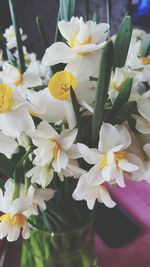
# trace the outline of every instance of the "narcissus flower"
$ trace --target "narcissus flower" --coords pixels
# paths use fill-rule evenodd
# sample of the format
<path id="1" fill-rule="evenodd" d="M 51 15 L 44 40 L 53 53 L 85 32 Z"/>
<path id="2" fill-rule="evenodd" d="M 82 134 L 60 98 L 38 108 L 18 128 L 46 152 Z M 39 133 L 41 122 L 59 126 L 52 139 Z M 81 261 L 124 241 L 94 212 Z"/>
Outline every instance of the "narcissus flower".
<path id="1" fill-rule="evenodd" d="M 123 188 L 125 186 L 124 179 L 124 174 L 131 173 L 139 169 L 138 162 L 138 157 L 135 155 L 126 151 L 129 146 L 131 142 L 131 138 L 129 133 L 127 129 L 123 126 L 116 125 L 116 126 L 110 125 L 112 124 L 103 123 L 100 132 L 100 138 L 98 146 L 98 149 L 89 149 L 86 145 L 82 144 L 78 144 L 79 150 L 85 161 L 89 163 L 94 165 L 87 174 L 88 181 L 90 184 L 97 185 L 104 183 L 105 181 L 109 183 L 116 183 Z"/>
<path id="2" fill-rule="evenodd" d="M 70 150 L 77 135 L 77 129 L 69 130 L 63 130 L 60 135 L 56 132 L 54 128 L 47 123 L 49 122 L 43 121 L 38 125 L 38 126 L 36 131 L 32 140 L 37 149 L 34 150 L 34 153 L 36 156 L 33 162 L 36 166 L 37 165 L 45 166 L 46 164 L 50 164 L 53 169 L 57 172 L 61 172 L 61 170 L 66 168 L 69 160 L 69 150 Z"/>
<path id="3" fill-rule="evenodd" d="M 31 133 L 35 128 L 34 123 L 30 114 L 31 107 L 30 103 L 23 98 L 14 86 L 10 86 L 6 84 L 0 84 L 0 128 L 4 134 L 8 135 L 9 136 L 15 137 L 19 136 L 19 134 L 23 132 L 27 133 Z"/>
<path id="4" fill-rule="evenodd" d="M 16 48 L 17 44 L 16 40 L 16 36 L 15 32 L 14 27 L 12 24 L 10 27 L 6 29 L 3 35 L 4 36 L 6 40 L 7 46 L 9 49 Z M 19 29 L 20 31 L 22 41 L 26 40 L 27 36 L 23 34 L 23 30 L 21 28 Z"/>
<path id="5" fill-rule="evenodd" d="M 97 24 L 92 21 L 84 22 L 82 17 L 78 18 L 73 16 L 69 22 L 63 20 L 58 23 L 58 27 L 62 35 L 66 40 L 67 44 L 61 42 L 57 42 L 53 44 L 47 49 L 42 61 L 45 66 L 51 66 L 60 63 L 68 63 L 68 67 L 70 71 L 74 68 L 76 68 L 80 71 L 82 69 L 87 77 L 91 75 L 95 75 L 95 71 L 97 74 L 100 57 L 99 52 L 100 48 L 104 47 L 107 36 L 109 25 L 104 23 Z"/>
<path id="6" fill-rule="evenodd" d="M 3 65 L 3 69 L 0 73 L 0 79 L 1 79 L 3 83 L 9 83 L 13 84 L 19 88 L 28 88 L 42 85 L 42 81 L 40 77 L 40 74 L 39 63 L 35 61 L 30 63 L 26 71 L 22 74 L 19 69 L 6 62 Z"/>
<path id="7" fill-rule="evenodd" d="M 6 197 L 8 196 L 3 195 L 1 188 L 0 191 L 0 211 L 4 214 L 0 216 L 0 239 L 2 239 L 7 236 L 7 240 L 11 242 L 14 241 L 16 241 L 19 237 L 22 230 L 22 237 L 25 239 L 29 238 L 29 228 L 27 220 L 28 219 L 26 215 L 27 206 L 24 200 L 22 200 L 18 198 L 16 199 L 12 202 L 9 201 L 11 200 Z"/>
<path id="8" fill-rule="evenodd" d="M 96 198 L 98 202 L 103 203 L 107 206 L 107 207 L 112 208 L 116 205 L 114 201 L 111 198 L 109 193 L 105 187 L 104 185 L 93 185 L 89 183 L 86 174 L 83 174 L 79 179 L 77 186 L 74 192 L 73 193 L 73 198 L 76 200 L 83 200 L 87 201 L 87 205 L 89 209 L 93 209 L 96 200 Z"/>

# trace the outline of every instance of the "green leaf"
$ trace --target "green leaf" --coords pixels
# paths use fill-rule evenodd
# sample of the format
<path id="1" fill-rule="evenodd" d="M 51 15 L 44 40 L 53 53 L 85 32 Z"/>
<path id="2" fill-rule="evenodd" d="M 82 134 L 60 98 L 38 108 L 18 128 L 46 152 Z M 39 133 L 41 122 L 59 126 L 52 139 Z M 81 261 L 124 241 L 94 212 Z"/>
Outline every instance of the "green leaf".
<path id="1" fill-rule="evenodd" d="M 13 24 L 16 36 L 17 47 L 18 53 L 19 68 L 22 74 L 23 72 L 24 74 L 25 68 L 26 70 L 25 65 L 24 55 L 23 52 L 22 43 L 20 31 L 17 23 L 15 14 L 14 9 L 13 3 L 12 0 L 9 0 L 9 7 L 11 16 L 12 24 Z"/>
<path id="2" fill-rule="evenodd" d="M 127 102 L 120 108 L 111 122 L 111 123 L 115 125 L 116 124 L 122 124 L 124 121 L 129 120 L 129 119 L 133 113 L 135 113 L 137 109 L 137 105 L 136 101 L 130 101 L 132 102 Z"/>
<path id="3" fill-rule="evenodd" d="M 141 48 L 140 55 L 142 57 L 147 57 L 150 51 L 150 32 L 148 35 L 147 33 L 145 40 L 144 40 Z"/>
<path id="4" fill-rule="evenodd" d="M 78 139 L 77 137 L 78 142 L 81 141 L 81 132 L 82 126 L 80 114 L 79 108 L 80 110 L 80 105 L 79 105 L 74 91 L 71 87 L 70 91 L 70 95 L 74 111 L 76 119 L 78 131 Z"/>
<path id="5" fill-rule="evenodd" d="M 109 41 L 108 41 L 105 47 L 104 47 L 102 56 L 99 71 L 99 75 L 97 85 L 96 95 L 95 102 L 94 114 L 93 118 L 92 133 L 92 142 L 93 146 L 97 146 L 98 141 L 99 137 L 99 131 L 102 123 L 104 112 L 105 103 L 107 96 L 110 79 L 112 65 L 113 57 L 113 45 L 111 40 Z"/>
<path id="6" fill-rule="evenodd" d="M 76 0 L 60 0 L 60 16 L 61 20 L 66 20 L 66 21 L 70 20 L 72 16 L 75 16 L 76 6 Z"/>
<path id="7" fill-rule="evenodd" d="M 128 78 L 124 81 L 123 86 L 116 99 L 112 107 L 112 108 L 108 114 L 108 115 L 105 119 L 105 121 L 110 122 L 111 122 L 111 121 L 114 117 L 120 108 L 128 101 L 131 91 L 133 79 L 130 77 Z"/>
<path id="8" fill-rule="evenodd" d="M 89 18 L 89 13 L 90 5 L 90 1 L 88 0 L 84 0 L 84 10 L 85 16 L 85 20 L 88 20 Z"/>
<path id="9" fill-rule="evenodd" d="M 127 56 L 129 47 L 132 34 L 132 21 L 130 16 L 126 16 L 123 20 L 121 24 L 116 38 L 114 44 L 114 58 L 113 65 L 114 71 L 116 67 L 120 68 L 124 66 L 126 61 Z"/>
<path id="10" fill-rule="evenodd" d="M 36 22 L 40 38 L 44 49 L 46 49 L 48 46 L 48 41 L 44 26 L 42 21 L 41 18 L 37 17 L 36 18 Z"/>
<path id="11" fill-rule="evenodd" d="M 5 156 L 2 154 L 0 154 L 0 173 L 5 176 L 8 177 L 12 177 L 14 169 L 14 167 L 11 161 L 12 160 L 10 160 Z"/>
<path id="12" fill-rule="evenodd" d="M 111 22 L 111 14 L 112 4 L 112 0 L 106 0 L 106 10 L 107 18 L 107 22 L 110 26 Z"/>

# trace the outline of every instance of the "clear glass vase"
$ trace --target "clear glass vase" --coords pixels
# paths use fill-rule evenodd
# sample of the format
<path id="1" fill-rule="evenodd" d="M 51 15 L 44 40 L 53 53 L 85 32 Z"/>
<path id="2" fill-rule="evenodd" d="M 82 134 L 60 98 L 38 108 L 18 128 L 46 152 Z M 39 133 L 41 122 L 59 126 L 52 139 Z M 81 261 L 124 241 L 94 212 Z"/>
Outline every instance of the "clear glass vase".
<path id="1" fill-rule="evenodd" d="M 93 222 L 92 221 L 80 228 L 71 231 L 59 232 L 53 232 L 45 231 L 37 229 L 31 229 L 31 236 L 29 240 L 23 242 L 22 258 L 22 262 L 21 266 L 24 267 L 84 267 L 98 267 L 97 260 L 95 254 L 94 239 Z"/>

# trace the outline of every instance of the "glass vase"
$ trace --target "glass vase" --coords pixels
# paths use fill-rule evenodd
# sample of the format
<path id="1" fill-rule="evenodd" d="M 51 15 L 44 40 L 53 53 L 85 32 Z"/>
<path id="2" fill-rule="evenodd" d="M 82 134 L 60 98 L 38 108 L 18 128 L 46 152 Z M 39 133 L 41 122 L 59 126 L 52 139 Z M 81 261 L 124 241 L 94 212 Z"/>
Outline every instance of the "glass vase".
<path id="1" fill-rule="evenodd" d="M 23 241 L 22 258 L 21 263 L 21 267 L 81 267 L 98 267 L 97 258 L 96 260 L 95 252 L 94 241 L 93 220 L 89 223 L 80 228 L 69 231 L 61 232 L 53 232 L 45 231 L 37 229 L 31 229 L 31 236 L 29 240 Z"/>

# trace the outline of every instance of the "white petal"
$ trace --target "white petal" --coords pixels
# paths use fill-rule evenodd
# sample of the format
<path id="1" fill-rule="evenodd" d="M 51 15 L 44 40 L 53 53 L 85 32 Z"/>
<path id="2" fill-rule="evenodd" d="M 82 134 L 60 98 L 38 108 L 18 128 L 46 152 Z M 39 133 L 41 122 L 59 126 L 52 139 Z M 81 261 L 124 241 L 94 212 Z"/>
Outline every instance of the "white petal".
<path id="1" fill-rule="evenodd" d="M 10 136 L 15 137 L 17 137 L 20 133 L 25 132 L 23 133 L 31 134 L 34 130 L 35 128 L 34 123 L 31 116 L 30 115 L 23 107 L 19 107 L 18 109 L 11 111 L 10 111 L 3 113 L 0 114 L 0 127 L 3 133 Z"/>
<path id="2" fill-rule="evenodd" d="M 78 130 L 76 129 L 72 129 L 74 130 L 66 130 L 62 131 L 61 135 L 60 136 L 61 140 L 60 138 L 61 146 L 64 150 L 68 150 L 71 146 L 75 140 L 75 139 L 77 135 Z"/>
<path id="3" fill-rule="evenodd" d="M 146 153 L 149 159 L 150 159 L 150 144 L 145 144 L 143 147 L 144 152 Z"/>
<path id="4" fill-rule="evenodd" d="M 26 223 L 22 230 L 22 236 L 24 239 L 28 239 L 30 236 L 28 223 Z"/>
<path id="5" fill-rule="evenodd" d="M 96 199 L 91 199 L 93 200 L 87 200 L 87 205 L 90 210 L 92 210 L 94 207 Z"/>
<path id="6" fill-rule="evenodd" d="M 141 100 L 137 102 L 138 108 L 139 113 L 146 119 L 150 122 L 150 100 L 148 99 L 144 99 L 142 100 Z"/>
<path id="7" fill-rule="evenodd" d="M 24 79 L 23 81 L 23 85 L 27 87 L 33 87 L 42 85 L 42 81 L 40 77 L 39 64 L 36 60 L 35 62 L 31 62 L 29 66 L 23 75 Z"/>
<path id="8" fill-rule="evenodd" d="M 14 226 L 12 226 L 9 230 L 7 237 L 7 240 L 10 242 L 16 241 L 19 237 L 20 233 L 20 227 Z"/>
<path id="9" fill-rule="evenodd" d="M 107 123 L 103 123 L 100 130 L 100 140 L 98 145 L 99 149 L 102 153 L 106 153 L 107 152 L 115 146 L 118 145 L 119 134 L 116 128 L 112 125 Z"/>
<path id="10" fill-rule="evenodd" d="M 97 200 L 101 200 L 107 207 L 112 208 L 117 204 L 111 199 L 111 198 L 109 193 L 106 188 L 103 187 L 105 186 L 100 186 L 100 199 Z"/>
<path id="11" fill-rule="evenodd" d="M 70 129 L 73 129 L 74 128 L 76 124 L 76 120 L 75 115 L 71 101 L 63 101 L 63 106 L 65 113 L 65 117 L 68 123 Z"/>
<path id="12" fill-rule="evenodd" d="M 93 166 L 89 171 L 87 174 L 88 183 L 92 185 L 97 185 L 101 184 L 105 182 L 105 180 L 102 175 L 101 169 L 100 168 L 98 163 L 97 165 Z"/>
<path id="13" fill-rule="evenodd" d="M 126 159 L 122 159 L 118 161 L 118 167 L 123 170 L 129 172 L 133 172 L 138 170 L 140 168 L 138 166 L 131 163 L 127 160 Z"/>
<path id="14" fill-rule="evenodd" d="M 53 44 L 48 48 L 47 48 L 44 56 L 42 60 L 42 63 L 46 66 L 51 66 L 60 63 L 67 63 L 72 59 L 76 56 L 75 55 L 71 48 L 67 45 L 65 43 L 59 42 L 57 42 Z"/>
<path id="15" fill-rule="evenodd" d="M 141 133 L 145 134 L 149 134 L 150 132 L 150 122 L 146 119 L 140 116 L 134 115 L 134 117 L 136 120 L 136 129 Z"/>
<path id="16" fill-rule="evenodd" d="M 87 148 L 89 147 L 84 144 L 80 143 L 79 143 L 77 144 L 80 152 L 85 161 L 89 163 L 90 164 L 96 164 L 98 161 L 100 157 L 100 155 L 97 149 L 93 149 Z"/>
<path id="17" fill-rule="evenodd" d="M 11 158 L 12 154 L 15 153 L 16 150 L 18 146 L 17 142 L 12 138 L 7 136 L 0 132 L 0 153 L 2 153 L 8 157 L 9 158 Z"/>
<path id="18" fill-rule="evenodd" d="M 58 134 L 52 126 L 46 121 L 42 121 L 38 126 L 36 131 L 36 135 L 40 137 L 41 138 L 49 138 L 56 139 L 60 136 Z"/>

